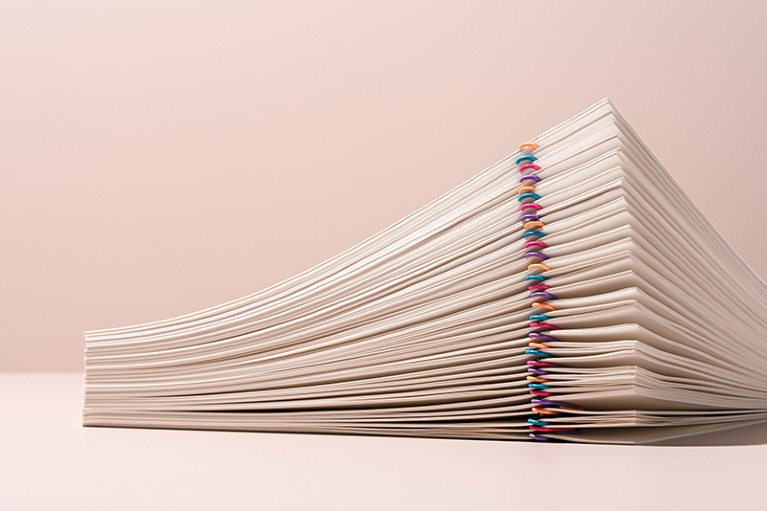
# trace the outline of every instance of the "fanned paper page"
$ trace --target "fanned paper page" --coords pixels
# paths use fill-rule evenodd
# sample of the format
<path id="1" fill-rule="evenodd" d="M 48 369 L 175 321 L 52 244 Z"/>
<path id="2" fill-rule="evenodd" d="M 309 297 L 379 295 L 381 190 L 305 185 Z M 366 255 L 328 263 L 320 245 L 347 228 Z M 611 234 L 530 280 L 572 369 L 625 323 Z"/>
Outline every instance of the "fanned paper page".
<path id="1" fill-rule="evenodd" d="M 767 287 L 704 217 L 606 98 L 525 144 L 513 154 L 390 227 L 320 265 L 252 295 L 219 306 L 164 321 L 86 333 L 85 426 L 105 426 L 335 433 L 520 440 L 645 443 L 767 421 Z"/>

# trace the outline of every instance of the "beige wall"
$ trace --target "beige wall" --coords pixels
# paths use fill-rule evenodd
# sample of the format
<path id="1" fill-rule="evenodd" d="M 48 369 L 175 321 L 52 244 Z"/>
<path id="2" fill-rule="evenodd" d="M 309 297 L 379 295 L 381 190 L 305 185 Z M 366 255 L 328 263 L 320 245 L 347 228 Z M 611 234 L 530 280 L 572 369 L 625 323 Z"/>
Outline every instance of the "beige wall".
<path id="1" fill-rule="evenodd" d="M 767 51 L 765 2 L 556 2 L 452 1 L 129 2 L 4 0 L 0 6 L 0 336 L 0 369 L 81 369 L 82 331 L 161 319 L 230 300 L 276 282 L 321 261 L 385 227 L 506 155 L 518 144 L 608 95 L 704 212 L 761 275 L 767 275 L 764 140 L 767 111 Z"/>

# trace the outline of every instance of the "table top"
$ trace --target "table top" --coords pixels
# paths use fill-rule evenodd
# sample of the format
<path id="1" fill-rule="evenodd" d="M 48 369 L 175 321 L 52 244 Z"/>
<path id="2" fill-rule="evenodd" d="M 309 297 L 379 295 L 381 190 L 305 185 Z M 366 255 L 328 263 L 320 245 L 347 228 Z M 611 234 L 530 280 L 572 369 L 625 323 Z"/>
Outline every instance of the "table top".
<path id="1" fill-rule="evenodd" d="M 569 509 L 732 509 L 734 505 L 757 510 L 766 502 L 761 486 L 767 473 L 767 427 L 752 427 L 699 438 L 696 446 L 620 446 L 294 434 L 92 428 L 81 427 L 83 375 L 75 373 L 0 373 L 0 510 L 74 509 L 87 510 L 212 509 L 389 510 L 393 509 L 488 510 L 540 507 L 556 500 Z"/>

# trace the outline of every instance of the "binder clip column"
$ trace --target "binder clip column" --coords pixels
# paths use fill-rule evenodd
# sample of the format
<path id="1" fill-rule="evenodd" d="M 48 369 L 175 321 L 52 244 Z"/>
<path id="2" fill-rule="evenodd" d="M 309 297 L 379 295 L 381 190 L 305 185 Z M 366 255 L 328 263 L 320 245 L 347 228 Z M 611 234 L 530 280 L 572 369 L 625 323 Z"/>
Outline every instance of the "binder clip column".
<path id="1" fill-rule="evenodd" d="M 545 253 L 548 246 L 544 240 L 546 236 L 543 208 L 538 202 L 541 198 L 538 192 L 541 167 L 536 163 L 537 158 L 533 153 L 540 147 L 534 143 L 527 143 L 519 146 L 521 155 L 515 160 L 519 173 L 518 201 L 520 205 L 520 221 L 523 227 L 524 257 L 528 264 L 525 280 L 528 286 L 532 314 L 529 318 L 528 336 L 529 342 L 525 353 L 533 357 L 527 361 L 527 378 L 533 415 L 528 421 L 530 429 L 529 438 L 538 441 L 551 441 L 557 433 L 576 433 L 576 429 L 552 425 L 551 419 L 559 414 L 563 408 L 576 409 L 573 405 L 556 400 L 547 377 L 557 365 L 554 360 L 555 356 L 547 351 L 551 344 L 558 341 L 551 333 L 558 328 L 550 322 L 550 317 L 546 314 L 557 309 L 551 302 L 557 299 L 551 292 L 550 286 L 546 284 L 547 274 L 552 269 L 545 263 L 549 258 Z"/>

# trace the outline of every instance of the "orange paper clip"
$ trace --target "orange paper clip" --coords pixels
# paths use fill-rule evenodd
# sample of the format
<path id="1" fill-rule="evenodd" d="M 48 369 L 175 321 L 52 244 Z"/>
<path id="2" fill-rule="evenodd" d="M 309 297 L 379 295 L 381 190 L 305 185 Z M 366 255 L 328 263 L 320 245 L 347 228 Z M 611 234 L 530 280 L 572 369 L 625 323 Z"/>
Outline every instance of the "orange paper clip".
<path id="1" fill-rule="evenodd" d="M 543 222 L 539 221 L 529 221 L 531 222 L 526 222 L 523 226 L 524 230 L 528 230 L 532 228 L 533 227 L 544 227 L 545 225 Z"/>

